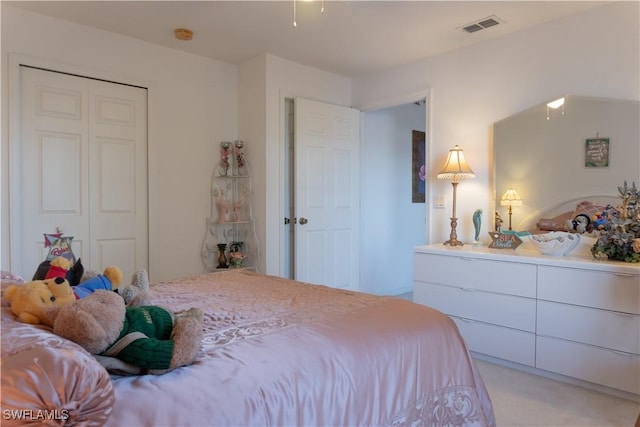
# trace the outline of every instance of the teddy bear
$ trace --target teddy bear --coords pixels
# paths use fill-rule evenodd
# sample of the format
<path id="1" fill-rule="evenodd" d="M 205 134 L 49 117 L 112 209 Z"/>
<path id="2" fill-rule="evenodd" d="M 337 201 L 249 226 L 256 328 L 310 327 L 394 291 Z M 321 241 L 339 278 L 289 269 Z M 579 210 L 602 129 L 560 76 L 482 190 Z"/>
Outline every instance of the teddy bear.
<path id="1" fill-rule="evenodd" d="M 142 269 L 133 273 L 129 285 L 122 285 L 117 288 L 116 291 L 124 300 L 126 305 L 138 306 L 143 305 L 150 305 L 149 282 L 147 270 Z"/>
<path id="2" fill-rule="evenodd" d="M 45 280 L 37 280 L 7 287 L 4 292 L 4 297 L 9 304 L 12 311 L 17 317 L 20 322 L 31 324 L 43 324 L 50 326 L 45 315 L 47 310 L 56 306 L 70 304 L 75 300 L 67 280 L 59 278 Z M 52 291 L 55 286 L 59 286 L 59 299 Z"/>
<path id="3" fill-rule="evenodd" d="M 179 314 L 155 305 L 133 307 L 125 305 L 124 300 L 114 292 L 98 290 L 92 294 L 67 305 L 54 306 L 46 310 L 46 315 L 54 333 L 76 343 L 92 354 L 108 369 L 113 366 L 119 367 L 114 373 L 141 374 L 161 374 L 192 363 L 198 352 L 203 333 L 203 310 L 193 308 Z M 113 363 L 114 358 L 118 363 Z"/>
<path id="4" fill-rule="evenodd" d="M 608 223 L 607 219 L 606 218 L 603 213 L 598 211 L 591 217 L 591 223 L 594 229 L 597 230 L 601 230 L 605 228 Z"/>
<path id="5" fill-rule="evenodd" d="M 50 260 L 48 259 L 39 264 L 39 265 L 31 280 L 44 280 L 50 274 L 60 268 L 65 269 L 65 264 L 60 260 Z M 81 283 L 84 273 L 84 267 L 80 258 L 71 266 L 66 268 L 66 273 L 65 275 L 71 286 L 75 286 Z M 69 260 L 63 257 L 57 257 L 65 260 L 67 266 L 71 263 Z"/>
<path id="6" fill-rule="evenodd" d="M 89 295 L 99 289 L 108 290 L 116 290 L 121 283 L 123 278 L 122 272 L 119 267 L 112 266 L 108 266 L 102 274 L 97 274 L 89 278 L 85 278 L 77 285 L 72 287 L 74 293 L 77 299 L 83 298 Z M 45 280 L 58 277 L 63 278 L 67 278 L 67 273 L 70 267 L 70 262 L 66 258 L 59 256 L 50 261 L 50 267 L 45 276 Z"/>
<path id="7" fill-rule="evenodd" d="M 101 275 L 99 274 L 87 280 L 83 281 L 78 285 L 73 288 L 76 295 L 79 299 L 87 296 L 98 290 L 116 290 L 122 282 L 123 276 L 121 269 L 115 266 L 107 266 Z"/>

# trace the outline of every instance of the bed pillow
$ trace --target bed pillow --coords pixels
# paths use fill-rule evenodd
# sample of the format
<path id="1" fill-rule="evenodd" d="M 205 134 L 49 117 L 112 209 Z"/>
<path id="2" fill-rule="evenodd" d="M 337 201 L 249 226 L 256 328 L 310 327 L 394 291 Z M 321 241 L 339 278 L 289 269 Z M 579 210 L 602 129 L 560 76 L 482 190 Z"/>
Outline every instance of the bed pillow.
<path id="1" fill-rule="evenodd" d="M 24 283 L 23 278 L 17 275 L 10 272 L 4 271 L 0 271 L 0 305 L 2 307 L 8 307 L 11 305 L 4 299 L 4 290 L 9 286 L 16 284 L 20 284 Z"/>
<path id="2" fill-rule="evenodd" d="M 71 425 L 102 426 L 110 416 L 115 399 L 111 379 L 106 370 L 87 352 L 77 345 L 52 333 L 50 329 L 41 325 L 30 325 L 18 322 L 6 306 L 2 311 L 1 359 L 2 363 L 1 390 L 2 426 L 15 426 L 28 424 L 30 420 L 35 425 L 38 419 L 52 418 L 51 425 Z"/>

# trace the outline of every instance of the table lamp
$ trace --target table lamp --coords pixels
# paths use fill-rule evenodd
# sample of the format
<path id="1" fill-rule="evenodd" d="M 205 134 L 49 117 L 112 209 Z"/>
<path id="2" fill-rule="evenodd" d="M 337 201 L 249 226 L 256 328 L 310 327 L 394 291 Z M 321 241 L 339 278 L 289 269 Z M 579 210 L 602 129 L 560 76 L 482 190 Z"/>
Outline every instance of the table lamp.
<path id="1" fill-rule="evenodd" d="M 500 202 L 501 206 L 508 206 L 509 224 L 508 230 L 512 230 L 512 206 L 520 206 L 524 203 L 521 198 L 515 189 L 508 189 L 502 196 Z"/>
<path id="2" fill-rule="evenodd" d="M 449 150 L 449 154 L 443 169 L 437 175 L 437 179 L 451 179 L 453 188 L 453 210 L 451 220 L 451 231 L 449 240 L 446 241 L 442 244 L 452 246 L 463 246 L 463 242 L 458 240 L 456 230 L 457 225 L 456 210 L 456 194 L 458 181 L 462 179 L 474 178 L 475 174 L 467 163 L 462 149 L 457 144 L 455 147 Z"/>

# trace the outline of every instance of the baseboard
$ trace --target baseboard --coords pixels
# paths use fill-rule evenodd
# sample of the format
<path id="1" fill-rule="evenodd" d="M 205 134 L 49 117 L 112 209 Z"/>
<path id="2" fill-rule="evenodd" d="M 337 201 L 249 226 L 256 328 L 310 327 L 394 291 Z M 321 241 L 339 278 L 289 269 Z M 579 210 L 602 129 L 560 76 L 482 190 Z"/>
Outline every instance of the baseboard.
<path id="1" fill-rule="evenodd" d="M 578 379 L 547 371 L 540 369 L 497 358 L 472 351 L 472 356 L 476 359 L 524 372 L 531 374 L 536 375 L 592 390 L 606 394 L 640 403 L 640 395 L 635 394 L 620 390 L 601 385 Z"/>

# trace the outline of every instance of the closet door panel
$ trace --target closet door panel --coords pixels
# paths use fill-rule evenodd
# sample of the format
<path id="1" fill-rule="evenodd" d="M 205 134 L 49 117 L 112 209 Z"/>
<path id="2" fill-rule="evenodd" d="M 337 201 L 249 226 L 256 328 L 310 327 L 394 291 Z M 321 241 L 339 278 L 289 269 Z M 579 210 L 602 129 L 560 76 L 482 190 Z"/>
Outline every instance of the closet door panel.
<path id="1" fill-rule="evenodd" d="M 89 115 L 90 129 L 90 192 L 92 196 L 91 211 L 92 237 L 91 256 L 100 265 L 117 265 L 128 273 L 144 267 L 148 264 L 147 253 L 148 239 L 147 222 L 147 177 L 146 90 L 122 85 L 115 85 L 99 81 L 91 81 L 89 90 L 91 99 Z"/>
<path id="2" fill-rule="evenodd" d="M 21 79 L 20 128 L 17 149 L 12 154 L 18 166 L 19 180 L 16 193 L 11 197 L 18 208 L 17 218 L 12 218 L 12 241 L 19 269 L 14 271 L 30 279 L 49 250 L 44 247 L 44 234 L 60 230 L 67 236 L 73 236 L 72 247 L 76 257 L 85 258 L 83 243 L 89 240 L 88 155 L 87 86 L 83 79 L 63 74 L 21 67 Z"/>
<path id="3" fill-rule="evenodd" d="M 73 237 L 72 248 L 77 258 L 81 258 L 86 269 L 101 271 L 108 265 L 118 265 L 128 278 L 135 270 L 148 267 L 147 150 L 147 93 L 146 89 L 20 66 L 20 137 L 10 163 L 19 170 L 17 183 L 12 186 L 12 198 L 17 206 L 12 217 L 12 269 L 25 277 L 31 277 L 48 252 L 44 245 L 44 234 L 59 231 Z"/>

